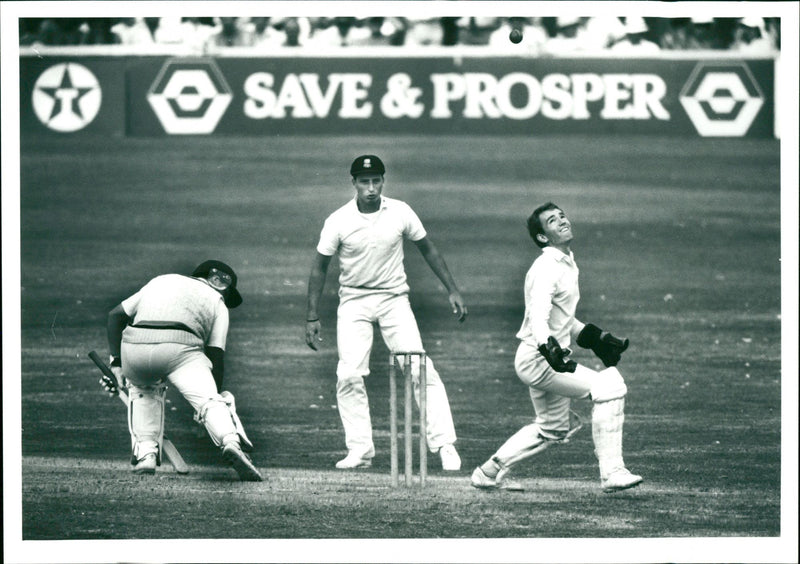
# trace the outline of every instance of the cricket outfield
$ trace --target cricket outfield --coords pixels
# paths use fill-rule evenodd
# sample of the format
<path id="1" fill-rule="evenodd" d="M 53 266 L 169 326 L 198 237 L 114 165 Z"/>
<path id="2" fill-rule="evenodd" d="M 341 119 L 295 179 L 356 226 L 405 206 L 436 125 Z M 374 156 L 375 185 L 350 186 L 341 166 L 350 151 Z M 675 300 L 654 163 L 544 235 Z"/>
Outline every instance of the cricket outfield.
<path id="1" fill-rule="evenodd" d="M 621 137 L 277 137 L 272 138 L 84 139 L 24 141 L 21 148 L 21 528 L 23 540 L 126 539 L 555 539 L 780 538 L 782 452 L 780 143 L 776 141 Z M 367 383 L 378 451 L 371 470 L 336 472 L 332 465 L 346 452 L 335 400 L 337 270 L 329 275 L 320 313 L 324 340 L 318 353 L 306 347 L 303 336 L 307 278 L 322 220 L 354 194 L 346 171 L 354 155 L 379 154 L 387 166 L 385 194 L 411 203 L 442 252 L 470 308 L 464 325 L 452 319 L 445 293 L 412 244 L 406 251 L 406 263 L 422 338 L 448 389 L 464 467 L 445 476 L 432 455 L 426 490 L 390 488 L 387 353 L 377 334 Z M 171 390 L 166 430 L 192 469 L 183 477 L 165 463 L 151 478 L 130 474 L 128 426 L 121 403 L 104 395 L 87 351 L 106 352 L 105 321 L 108 310 L 158 273 L 186 272 L 208 257 L 222 259 L 236 269 L 244 304 L 232 311 L 225 386 L 236 396 L 238 413 L 257 448 L 252 458 L 266 478 L 263 483 L 239 483 L 207 438 L 199 435 L 187 403 Z M 624 449 L 628 468 L 646 479 L 639 489 L 602 495 L 588 427 L 566 443 L 520 465 L 515 474 L 527 491 L 486 493 L 470 487 L 469 473 L 533 415 L 527 391 L 514 374 L 515 333 L 523 317 L 523 275 L 538 252 L 526 233 L 525 220 L 535 206 L 550 199 L 564 208 L 572 219 L 582 298 L 577 315 L 632 341 L 619 367 L 628 384 Z M 599 363 L 589 351 L 576 350 L 573 357 L 593 367 Z M 577 410 L 588 415 L 590 404 L 577 402 Z"/>

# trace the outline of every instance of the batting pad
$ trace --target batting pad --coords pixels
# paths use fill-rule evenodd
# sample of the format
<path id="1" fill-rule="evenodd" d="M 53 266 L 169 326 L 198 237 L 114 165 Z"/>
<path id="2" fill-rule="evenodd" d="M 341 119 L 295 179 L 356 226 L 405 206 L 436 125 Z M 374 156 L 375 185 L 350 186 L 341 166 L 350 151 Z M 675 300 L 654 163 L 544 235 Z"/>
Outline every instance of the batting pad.
<path id="1" fill-rule="evenodd" d="M 219 394 L 224 400 L 228 406 L 230 413 L 230 415 L 233 421 L 240 439 L 242 449 L 246 452 L 252 452 L 254 448 L 252 443 L 246 434 L 240 419 L 236 410 L 235 399 L 232 393 L 228 391 L 224 391 Z"/>
<path id="2" fill-rule="evenodd" d="M 203 424 L 208 432 L 212 440 L 216 446 L 223 446 L 223 439 L 229 435 L 235 435 L 238 441 L 239 435 L 228 405 L 222 397 L 218 396 L 210 399 L 200 407 L 199 414 L 199 419 Z"/>
<path id="3" fill-rule="evenodd" d="M 133 458 L 137 461 L 142 459 L 146 454 L 153 453 L 159 455 L 159 446 L 163 440 L 164 430 L 165 402 L 166 387 L 162 385 L 145 387 L 129 386 L 128 420 L 132 443 Z"/>

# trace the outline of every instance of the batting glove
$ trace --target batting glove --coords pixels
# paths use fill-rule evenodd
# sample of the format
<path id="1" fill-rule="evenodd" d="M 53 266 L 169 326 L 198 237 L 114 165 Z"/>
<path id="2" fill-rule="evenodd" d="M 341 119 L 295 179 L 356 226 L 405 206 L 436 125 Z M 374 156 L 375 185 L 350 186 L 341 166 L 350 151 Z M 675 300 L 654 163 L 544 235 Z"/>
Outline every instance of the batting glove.
<path id="1" fill-rule="evenodd" d="M 113 396 L 119 394 L 119 387 L 117 382 L 108 376 L 103 373 L 99 382 L 104 389 L 109 395 Z"/>
<path id="2" fill-rule="evenodd" d="M 565 359 L 572 352 L 568 349 L 562 348 L 554 337 L 550 336 L 545 344 L 539 345 L 538 350 L 554 370 L 561 373 L 566 372 L 575 372 L 577 366 L 576 362 L 571 360 L 567 361 Z"/>
<path id="3" fill-rule="evenodd" d="M 589 323 L 582 329 L 577 338 L 577 343 L 580 347 L 591 349 L 606 367 L 616 366 L 621 359 L 621 354 L 629 347 L 629 339 L 620 339 L 607 332 L 602 330 L 594 324 Z"/>
<path id="4" fill-rule="evenodd" d="M 103 373 L 99 382 L 104 389 L 112 396 L 117 395 L 124 383 L 120 358 L 112 356 L 109 362 L 111 371 L 114 375 L 114 379 L 104 373 Z"/>

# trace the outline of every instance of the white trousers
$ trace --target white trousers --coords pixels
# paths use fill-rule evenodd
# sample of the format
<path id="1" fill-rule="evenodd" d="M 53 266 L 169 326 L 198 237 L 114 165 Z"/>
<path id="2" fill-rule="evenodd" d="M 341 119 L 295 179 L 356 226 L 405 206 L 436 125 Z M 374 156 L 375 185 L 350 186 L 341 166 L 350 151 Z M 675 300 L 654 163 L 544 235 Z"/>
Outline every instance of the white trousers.
<path id="1" fill-rule="evenodd" d="M 399 295 L 386 292 L 352 295 L 343 290 L 340 294 L 337 324 L 337 336 L 339 360 L 337 368 L 337 403 L 344 430 L 347 449 L 366 457 L 374 457 L 374 447 L 368 399 L 364 379 L 370 373 L 369 361 L 373 343 L 374 324 L 378 325 L 385 343 L 390 351 L 422 351 L 423 347 L 415 317 L 406 294 Z M 435 452 L 444 445 L 454 443 L 456 436 L 449 403 L 444 384 L 429 357 L 426 362 L 427 374 L 427 410 L 427 442 L 429 449 Z M 419 406 L 419 362 L 416 358 L 412 365 L 412 378 L 415 400 Z"/>
<path id="2" fill-rule="evenodd" d="M 123 342 L 121 352 L 124 377 L 130 382 L 130 399 L 129 420 L 134 456 L 140 458 L 149 452 L 156 452 L 160 438 L 163 434 L 163 413 L 155 413 L 159 408 L 163 410 L 163 396 L 159 405 L 155 386 L 160 382 L 169 383 L 188 401 L 197 413 L 201 414 L 203 422 L 214 444 L 221 445 L 225 436 L 238 435 L 236 427 L 224 398 L 218 394 L 211 370 L 211 363 L 200 347 L 172 343 L 150 344 L 133 344 Z"/>
<path id="3" fill-rule="evenodd" d="M 553 370 L 535 346 L 522 342 L 518 348 L 515 359 L 515 369 L 520 380 L 528 386 L 530 396 L 536 415 L 535 423 L 545 431 L 569 431 L 569 412 L 572 399 L 581 399 L 590 397 L 593 382 L 599 373 L 580 364 L 573 373 L 560 373 Z"/>
<path id="4" fill-rule="evenodd" d="M 520 380 L 527 385 L 536 415 L 534 425 L 527 426 L 509 439 L 495 454 L 500 460 L 516 458 L 518 454 L 539 444 L 538 428 L 545 432 L 563 432 L 569 430 L 570 422 L 569 412 L 572 399 L 582 399 L 592 397 L 592 434 L 602 479 L 617 469 L 624 468 L 622 453 L 622 438 L 624 419 L 624 399 L 627 389 L 617 369 L 612 367 L 599 372 L 578 364 L 574 373 L 561 373 L 553 370 L 535 346 L 522 342 L 518 348 L 515 360 L 515 369 Z"/>

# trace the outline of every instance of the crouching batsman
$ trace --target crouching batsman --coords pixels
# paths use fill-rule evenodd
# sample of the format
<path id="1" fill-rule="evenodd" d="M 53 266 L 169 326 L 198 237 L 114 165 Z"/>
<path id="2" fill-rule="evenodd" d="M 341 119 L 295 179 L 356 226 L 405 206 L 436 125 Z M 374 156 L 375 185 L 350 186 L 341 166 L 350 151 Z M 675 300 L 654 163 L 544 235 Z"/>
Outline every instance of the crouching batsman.
<path id="1" fill-rule="evenodd" d="M 137 292 L 117 305 L 108 315 L 107 333 L 111 360 L 111 368 L 120 384 L 127 383 L 129 395 L 128 422 L 131 436 L 133 473 L 152 474 L 160 462 L 160 450 L 164 434 L 166 384 L 174 386 L 195 410 L 195 417 L 204 425 L 214 444 L 220 448 L 223 459 L 230 464 L 242 481 L 262 481 L 262 476 L 245 451 L 252 452 L 252 444 L 246 435 L 236 411 L 233 395 L 226 391 L 221 392 L 224 373 L 224 352 L 229 324 L 229 309 L 241 304 L 242 298 L 237 288 L 237 276 L 231 267 L 221 261 L 209 260 L 199 265 L 191 275 L 167 274 L 155 277 Z M 113 392 L 115 383 L 108 381 L 109 391 Z"/>
<path id="2" fill-rule="evenodd" d="M 579 298 L 578 271 L 570 246 L 573 236 L 571 224 L 562 210 L 550 202 L 536 209 L 528 220 L 528 230 L 533 240 L 543 251 L 528 271 L 525 282 L 525 316 L 517 337 L 520 341 L 515 360 L 516 374 L 528 386 L 535 413 L 534 422 L 522 428 L 512 436 L 484 463 L 475 469 L 471 477 L 472 485 L 479 488 L 519 489 L 508 477 L 509 470 L 519 462 L 540 453 L 553 444 L 566 441 L 577 428 L 571 427 L 570 406 L 572 399 L 592 399 L 592 436 L 600 471 L 601 487 L 606 493 L 630 488 L 642 483 L 642 477 L 631 473 L 625 466 L 622 454 L 622 435 L 624 416 L 624 404 L 627 388 L 616 366 L 629 343 L 627 339 L 621 340 L 590 323 L 585 324 L 574 317 Z M 572 341 L 581 347 L 591 349 L 607 368 L 598 372 L 567 359 Z"/>

